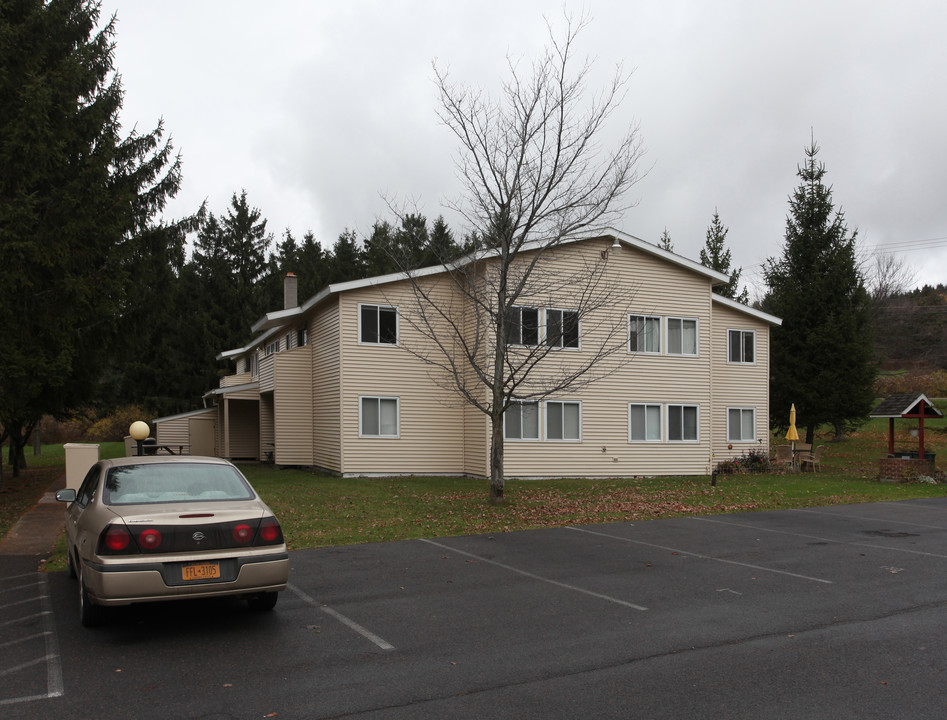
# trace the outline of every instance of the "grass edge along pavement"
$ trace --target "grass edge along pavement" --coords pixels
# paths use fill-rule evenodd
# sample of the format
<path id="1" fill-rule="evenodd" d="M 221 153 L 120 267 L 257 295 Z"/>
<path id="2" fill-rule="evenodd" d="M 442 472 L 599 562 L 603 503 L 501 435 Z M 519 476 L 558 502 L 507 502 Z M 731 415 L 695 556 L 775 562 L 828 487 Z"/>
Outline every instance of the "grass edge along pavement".
<path id="1" fill-rule="evenodd" d="M 450 477 L 343 478 L 318 476 L 301 469 L 280 469 L 269 465 L 243 464 L 239 465 L 280 519 L 291 549 L 407 539 L 493 533 L 571 525 L 629 521 L 666 517 L 757 511 L 927 497 L 947 497 L 947 484 L 883 483 L 877 480 L 878 462 L 888 443 L 876 422 L 874 428 L 853 433 L 849 440 L 837 444 L 822 436 L 816 440 L 827 447 L 821 472 L 800 474 L 773 473 L 720 475 L 716 486 L 711 486 L 709 476 L 657 477 L 604 480 L 569 479 L 507 482 L 507 502 L 500 506 L 489 505 L 485 480 Z M 7 474 L 7 492 L 0 494 L 0 538 L 12 527 L 7 499 L 14 496 L 25 512 L 43 499 L 57 475 L 63 475 L 61 446 L 49 446 L 36 466 L 22 472 L 16 484 Z M 947 451 L 947 431 L 939 429 L 928 433 L 930 452 Z M 47 566 L 52 570 L 65 569 L 64 545 L 60 539 Z M 102 443 L 99 455 L 110 458 L 124 453 L 123 443 Z"/>

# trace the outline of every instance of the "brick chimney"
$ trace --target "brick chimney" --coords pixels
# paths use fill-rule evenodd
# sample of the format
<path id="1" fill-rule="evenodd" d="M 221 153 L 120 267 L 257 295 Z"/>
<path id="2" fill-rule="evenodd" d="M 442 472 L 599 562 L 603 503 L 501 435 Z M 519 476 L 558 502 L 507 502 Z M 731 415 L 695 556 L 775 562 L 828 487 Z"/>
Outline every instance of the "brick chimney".
<path id="1" fill-rule="evenodd" d="M 294 273 L 288 272 L 284 279 L 284 309 L 290 309 L 298 306 L 298 299 L 297 295 L 298 285 L 298 279 Z"/>

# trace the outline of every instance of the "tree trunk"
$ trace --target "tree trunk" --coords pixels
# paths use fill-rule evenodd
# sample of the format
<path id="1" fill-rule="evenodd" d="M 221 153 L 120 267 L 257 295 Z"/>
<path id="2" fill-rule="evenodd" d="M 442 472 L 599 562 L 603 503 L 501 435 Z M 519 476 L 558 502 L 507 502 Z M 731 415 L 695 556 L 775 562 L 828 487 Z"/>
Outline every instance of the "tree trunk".
<path id="1" fill-rule="evenodd" d="M 504 455 L 503 420 L 503 415 L 495 412 L 491 415 L 491 443 L 490 466 L 490 503 L 496 505 L 504 503 L 504 488 L 505 484 L 503 459 Z"/>

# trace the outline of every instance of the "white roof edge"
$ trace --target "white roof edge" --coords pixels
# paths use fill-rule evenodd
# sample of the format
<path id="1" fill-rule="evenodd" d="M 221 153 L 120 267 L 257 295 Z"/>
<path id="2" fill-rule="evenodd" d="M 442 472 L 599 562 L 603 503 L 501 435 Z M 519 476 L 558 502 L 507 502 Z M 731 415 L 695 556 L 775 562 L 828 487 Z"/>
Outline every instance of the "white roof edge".
<path id="1" fill-rule="evenodd" d="M 214 406 L 206 408 L 201 408 L 199 409 L 153 419 L 152 422 L 156 423 L 174 420 L 198 415 L 216 413 L 218 409 Z"/>
<path id="2" fill-rule="evenodd" d="M 253 382 L 216 388 L 212 390 L 205 392 L 202 397 L 205 398 L 212 396 L 217 396 L 239 391 L 259 388 L 260 384 L 258 380 Z"/>
<path id="3" fill-rule="evenodd" d="M 783 323 L 780 318 L 742 304 L 712 292 L 712 300 L 733 309 L 753 316 L 765 322 L 779 326 Z"/>
<path id="4" fill-rule="evenodd" d="M 622 242 L 642 251 L 656 256 L 695 272 L 706 276 L 716 281 L 715 284 L 728 282 L 731 277 L 673 252 L 665 250 L 651 243 L 623 231 L 609 227 L 604 229 L 599 233 L 589 237 L 594 237 L 598 235 L 612 236 Z M 580 240 L 589 238 L 577 238 Z"/>

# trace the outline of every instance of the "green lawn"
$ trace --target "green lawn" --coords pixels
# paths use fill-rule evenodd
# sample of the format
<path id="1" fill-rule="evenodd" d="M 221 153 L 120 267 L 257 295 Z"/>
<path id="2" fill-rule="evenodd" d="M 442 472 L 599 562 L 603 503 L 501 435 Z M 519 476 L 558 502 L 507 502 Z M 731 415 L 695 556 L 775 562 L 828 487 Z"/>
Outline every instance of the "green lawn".
<path id="1" fill-rule="evenodd" d="M 506 491 L 507 502 L 501 506 L 489 505 L 487 480 L 459 478 L 342 478 L 318 476 L 307 471 L 244 463 L 240 467 L 279 517 L 291 549 L 415 538 L 504 532 L 545 527 L 627 521 L 687 515 L 742 512 L 888 500 L 947 496 L 947 484 L 883 483 L 877 480 L 879 459 L 887 453 L 887 421 L 872 421 L 843 442 L 832 442 L 830 433 L 817 436 L 816 443 L 827 445 L 821 472 L 800 474 L 772 473 L 719 476 L 716 487 L 709 477 L 671 477 L 601 480 L 508 481 Z M 63 474 L 62 446 L 46 446 L 40 459 L 28 454 L 29 469 L 16 481 L 6 472 L 7 490 L 0 495 L 0 536 L 5 535 L 18 517 L 38 500 L 55 479 Z M 947 431 L 941 422 L 927 427 L 925 450 L 936 453 L 941 463 L 947 458 Z M 896 448 L 916 448 L 917 440 L 908 435 L 908 423 L 899 423 Z M 101 444 L 100 453 L 104 458 L 123 454 L 122 443 Z M 48 563 L 53 570 L 63 566 L 61 550 Z"/>

